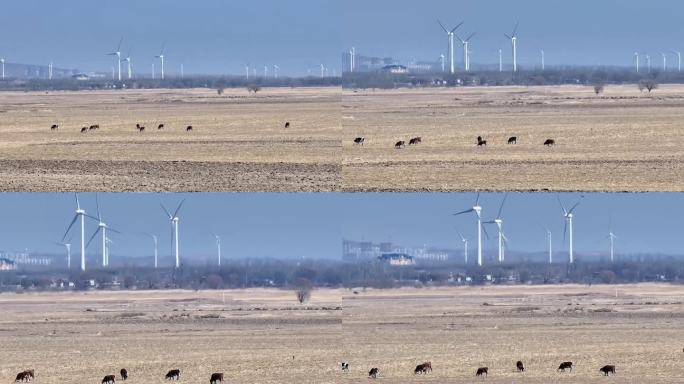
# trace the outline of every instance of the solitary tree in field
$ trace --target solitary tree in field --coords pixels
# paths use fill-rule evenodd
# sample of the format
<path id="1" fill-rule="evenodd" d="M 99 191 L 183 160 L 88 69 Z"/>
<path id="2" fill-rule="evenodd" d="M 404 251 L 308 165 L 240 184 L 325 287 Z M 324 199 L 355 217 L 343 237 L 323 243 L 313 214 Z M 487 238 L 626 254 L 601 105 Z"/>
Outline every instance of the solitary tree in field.
<path id="1" fill-rule="evenodd" d="M 650 94 L 653 90 L 657 89 L 658 85 L 655 80 L 649 79 L 645 80 L 641 80 L 638 85 L 639 89 L 642 93 L 645 88 Z"/>
<path id="2" fill-rule="evenodd" d="M 259 90 L 260 92 L 261 88 L 257 86 L 250 86 L 247 88 L 249 93 L 254 93 L 256 95 Z"/>
<path id="3" fill-rule="evenodd" d="M 217 94 L 219 95 L 223 95 L 224 91 L 224 88 L 223 87 L 219 87 L 218 89 L 217 87 Z"/>
<path id="4" fill-rule="evenodd" d="M 603 93 L 605 87 L 604 83 L 600 82 L 597 82 L 593 84 L 593 88 L 596 95 Z"/>
<path id="5" fill-rule="evenodd" d="M 303 278 L 299 278 L 294 281 L 293 285 L 295 289 L 295 293 L 298 301 L 301 305 L 305 303 L 310 299 L 312 288 L 313 287 L 310 281 Z"/>

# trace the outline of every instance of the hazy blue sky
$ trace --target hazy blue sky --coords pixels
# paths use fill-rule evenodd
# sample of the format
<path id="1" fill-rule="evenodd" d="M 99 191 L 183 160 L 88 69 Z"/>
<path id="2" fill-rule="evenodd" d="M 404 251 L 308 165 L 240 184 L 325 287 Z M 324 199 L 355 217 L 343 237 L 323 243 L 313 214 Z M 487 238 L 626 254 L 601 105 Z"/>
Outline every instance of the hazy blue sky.
<path id="1" fill-rule="evenodd" d="M 114 60 L 106 54 L 115 50 L 121 36 L 125 37 L 122 50 L 125 55 L 132 48 L 134 71 L 149 73 L 154 59 L 166 41 L 166 68 L 168 73 L 178 73 L 180 63 L 184 63 L 186 73 L 244 73 L 244 67 L 248 62 L 263 70 L 263 66 L 276 64 L 281 67 L 281 74 L 303 74 L 309 68 L 322 64 L 339 69 L 341 53 L 339 12 L 342 2 L 331 0 L 300 0 L 292 1 L 270 0 L 195 0 L 191 1 L 163 0 L 79 0 L 57 1 L 33 0 L 3 0 L 0 15 L 0 56 L 5 56 L 8 62 L 35 63 L 47 63 L 52 59 L 58 67 L 108 71 Z"/>
<path id="2" fill-rule="evenodd" d="M 519 37 L 519 59 L 522 65 L 539 63 L 539 49 L 545 48 L 547 64 L 613 64 L 630 65 L 634 51 L 649 52 L 656 63 L 663 63 L 659 53 L 676 49 L 684 51 L 684 31 L 681 20 L 684 9 L 684 2 L 677 0 L 517 0 L 426 0 L 418 2 L 403 0 L 346 0 L 343 6 L 345 31 L 343 41 L 346 46 L 356 45 L 358 53 L 394 56 L 405 59 L 420 58 L 437 59 L 442 52 L 446 55 L 447 37 L 435 20 L 437 19 L 452 27 L 461 21 L 466 21 L 459 31 L 465 35 L 478 32 L 471 45 L 473 63 L 498 63 L 498 48 L 505 49 L 504 63 L 511 63 L 510 43 L 502 34 L 512 32 L 516 21 L 520 20 Z M 462 61 L 460 44 L 456 60 Z M 674 57 L 669 57 L 670 64 L 674 64 Z"/>
<path id="3" fill-rule="evenodd" d="M 341 238 L 380 241 L 390 240 L 402 245 L 412 246 L 431 245 L 458 249 L 462 246 L 456 232 L 461 231 L 467 236 L 474 236 L 476 227 L 472 216 L 452 217 L 452 213 L 471 207 L 476 194 L 256 194 L 244 193 L 202 194 L 100 194 L 100 200 L 103 216 L 109 225 L 125 233 L 111 236 L 115 243 L 110 254 L 151 255 L 151 241 L 143 236 L 144 231 L 160 235 L 160 254 L 168 259 L 170 254 L 170 224 L 160 207 L 163 202 L 171 211 L 182 198 L 188 198 L 180 213 L 181 253 L 188 257 L 206 258 L 215 255 L 215 244 L 210 232 L 223 234 L 223 255 L 227 258 L 238 256 L 255 257 L 282 257 L 341 258 Z M 684 214 L 684 194 L 587 194 L 575 212 L 575 239 L 578 252 L 606 252 L 609 217 L 617 236 L 616 251 L 629 253 L 640 252 L 684 254 L 681 224 L 677 222 Z M 50 242 L 60 240 L 74 213 L 75 205 L 73 194 L 0 194 L 0 250 L 33 250 L 58 253 L 61 249 Z M 505 229 L 512 250 L 544 250 L 546 235 L 540 224 L 553 230 L 557 250 L 563 245 L 563 217 L 555 194 L 509 194 L 503 215 Z M 483 194 L 481 200 L 485 218 L 495 216 L 503 194 Z M 94 194 L 80 194 L 83 207 L 92 215 L 96 213 Z M 561 196 L 568 206 L 579 200 L 579 193 Z M 96 228 L 95 221 L 89 221 L 86 232 L 89 236 Z M 89 254 L 99 254 L 98 244 L 93 242 Z M 494 235 L 486 247 L 494 248 Z M 77 230 L 72 242 L 77 243 L 79 238 Z M 490 234 L 497 232 L 491 227 Z"/>

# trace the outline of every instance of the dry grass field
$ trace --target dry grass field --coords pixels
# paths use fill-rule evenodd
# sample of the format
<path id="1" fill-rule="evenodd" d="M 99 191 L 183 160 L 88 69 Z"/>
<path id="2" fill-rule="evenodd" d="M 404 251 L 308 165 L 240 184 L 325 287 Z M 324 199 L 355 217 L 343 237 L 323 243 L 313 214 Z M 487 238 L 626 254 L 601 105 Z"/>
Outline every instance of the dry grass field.
<path id="1" fill-rule="evenodd" d="M 595 96 L 592 88 L 584 86 L 540 87 L 475 87 L 443 89 L 391 90 L 344 90 L 342 120 L 344 134 L 342 184 L 346 191 L 461 191 L 484 190 L 509 191 L 553 190 L 574 191 L 684 191 L 684 155 L 684 86 L 662 86 L 651 94 L 640 93 L 635 85 L 607 86 L 604 95 Z M 394 142 L 422 136 L 422 145 L 394 150 Z M 486 148 L 476 147 L 476 138 L 479 134 L 489 142 Z M 366 138 L 364 146 L 355 146 L 352 141 L 358 135 Z M 552 148 L 543 147 L 547 138 L 556 139 L 557 145 Z M 518 145 L 506 145 L 510 136 L 518 136 Z"/>
<path id="2" fill-rule="evenodd" d="M 256 96 L 249 95 L 246 89 L 227 89 L 222 96 L 214 90 L 151 90 L 52 92 L 0 92 L 0 190 L 10 191 L 327 191 L 339 189 L 341 92 L 339 88 L 262 89 Z M 101 129 L 82 134 L 79 128 L 99 123 Z M 60 124 L 58 132 L 49 131 L 52 124 Z M 146 127 L 144 133 L 135 130 L 138 123 Z M 163 131 L 156 130 L 159 123 L 166 124 Z M 193 132 L 184 131 L 189 124 L 193 126 Z M 283 128 L 286 121 L 291 123 L 290 129 Z"/>
<path id="3" fill-rule="evenodd" d="M 180 367 L 183 383 L 207 383 L 211 372 L 224 372 L 228 383 L 367 383 L 366 373 L 373 366 L 381 368 L 379 383 L 467 383 L 482 382 L 473 375 L 478 366 L 490 367 L 487 383 L 683 383 L 684 286 L 656 285 L 626 286 L 531 286 L 382 290 L 353 291 L 315 290 L 307 306 L 296 305 L 293 292 L 276 290 L 124 292 L 0 295 L 0 383 L 11 382 L 18 370 L 36 368 L 37 384 L 99 383 L 103 376 L 125 367 L 130 371 L 130 383 L 162 383 L 166 370 Z M 413 367 L 427 359 L 433 362 L 434 372 L 426 376 L 413 376 Z M 577 364 L 573 373 L 556 373 L 557 364 L 567 359 Z M 606 364 L 616 364 L 617 376 L 606 378 L 599 375 L 598 368 Z M 528 367 L 526 373 L 516 373 L 514 364 L 520 358 Z M 350 362 L 350 373 L 340 373 L 339 361 Z"/>
<path id="4" fill-rule="evenodd" d="M 348 348 L 350 368 L 348 382 L 360 382 L 372 365 L 381 369 L 382 382 L 401 383 L 467 383 L 482 382 L 474 377 L 477 367 L 488 366 L 490 371 L 487 383 L 684 383 L 684 340 L 684 286 L 650 285 L 630 286 L 530 286 L 416 290 L 372 291 L 345 294 L 343 328 L 345 344 Z M 434 372 L 426 376 L 414 376 L 413 368 L 424 361 L 432 361 Z M 607 378 L 600 375 L 598 369 L 607 363 L 616 365 L 617 376 Z M 577 365 L 572 373 L 561 374 L 555 371 L 562 361 L 572 361 Z M 526 364 L 526 372 L 518 373 L 514 365 L 518 359 Z"/>
<path id="5" fill-rule="evenodd" d="M 99 383 L 106 374 L 117 374 L 124 366 L 130 373 L 128 382 L 137 384 L 163 383 L 165 372 L 175 368 L 181 369 L 181 383 L 208 383 L 211 373 L 222 372 L 229 383 L 318 383 L 333 382 L 339 373 L 335 346 L 340 345 L 341 317 L 340 291 L 318 291 L 306 306 L 299 306 L 292 291 L 247 290 L 200 292 L 175 291 L 155 292 L 96 292 L 85 294 L 50 294 L 0 295 L 0 383 L 11 383 L 18 371 L 35 367 L 37 384 L 70 384 Z"/>

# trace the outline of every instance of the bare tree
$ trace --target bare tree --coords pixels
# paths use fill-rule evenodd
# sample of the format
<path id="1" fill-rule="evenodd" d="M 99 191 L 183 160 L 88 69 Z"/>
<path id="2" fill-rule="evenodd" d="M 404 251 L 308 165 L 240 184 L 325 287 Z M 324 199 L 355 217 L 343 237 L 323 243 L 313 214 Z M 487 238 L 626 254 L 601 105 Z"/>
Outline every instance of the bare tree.
<path id="1" fill-rule="evenodd" d="M 656 81 L 652 79 L 648 79 L 646 80 L 641 80 L 638 85 L 639 89 L 642 93 L 645 88 L 649 93 L 658 88 L 658 85 Z"/>
<path id="2" fill-rule="evenodd" d="M 309 280 L 302 278 L 297 278 L 293 283 L 294 289 L 295 287 L 295 292 L 298 302 L 301 304 L 307 303 L 311 296 L 311 292 L 313 288 L 312 284 Z"/>
<path id="3" fill-rule="evenodd" d="M 593 85 L 593 89 L 596 95 L 598 95 L 604 92 L 605 84 L 602 82 L 595 82 Z"/>
<path id="4" fill-rule="evenodd" d="M 224 88 L 223 87 L 219 87 L 218 89 L 217 87 L 217 94 L 219 95 L 223 95 L 224 91 Z"/>
<path id="5" fill-rule="evenodd" d="M 260 92 L 261 88 L 258 86 L 250 86 L 247 88 L 249 93 L 254 93 L 256 95 L 259 90 Z"/>

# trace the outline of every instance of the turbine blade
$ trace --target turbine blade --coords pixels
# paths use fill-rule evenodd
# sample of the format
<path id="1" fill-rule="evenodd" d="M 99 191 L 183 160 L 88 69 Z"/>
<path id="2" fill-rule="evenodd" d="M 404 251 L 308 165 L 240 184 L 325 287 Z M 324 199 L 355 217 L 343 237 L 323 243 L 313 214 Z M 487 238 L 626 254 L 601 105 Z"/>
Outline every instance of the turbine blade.
<path id="1" fill-rule="evenodd" d="M 489 236 L 485 226 L 482 226 L 482 231 L 484 232 L 486 239 L 489 239 Z"/>
<path id="2" fill-rule="evenodd" d="M 174 213 L 173 217 L 177 217 L 177 215 L 185 201 L 185 200 L 184 198 L 178 206 L 175 212 Z"/>
<path id="3" fill-rule="evenodd" d="M 568 212 L 568 213 L 572 213 L 576 207 L 580 204 L 579 200 Z"/>
<path id="4" fill-rule="evenodd" d="M 567 234 L 567 221 L 568 221 L 566 217 L 564 227 L 564 233 L 563 240 L 564 238 L 564 243 L 565 245 Z"/>
<path id="5" fill-rule="evenodd" d="M 442 24 L 440 20 L 437 20 L 437 21 L 443 30 L 448 34 L 449 32 L 449 30 Z"/>
<path id="6" fill-rule="evenodd" d="M 478 206 L 480 197 L 480 192 L 478 192 L 477 195 L 476 199 L 475 206 Z"/>
<path id="7" fill-rule="evenodd" d="M 452 214 L 455 216 L 456 216 L 467 213 L 472 212 L 475 210 L 471 208 L 472 209 L 470 209 L 456 213 Z"/>
<path id="8" fill-rule="evenodd" d="M 77 209 L 80 209 L 80 205 L 77 193 L 73 194 L 75 195 L 76 205 L 77 203 Z"/>
<path id="9" fill-rule="evenodd" d="M 500 219 L 502 214 L 502 211 L 508 195 L 508 193 L 505 194 L 499 209 L 498 211 L 497 218 Z"/>
<path id="10" fill-rule="evenodd" d="M 97 227 L 99 228 L 96 230 L 88 241 L 86 245 L 86 247 L 87 249 L 89 245 L 99 232 L 101 227 Z"/>
<path id="11" fill-rule="evenodd" d="M 519 26 L 519 21 L 517 21 L 513 31 L 512 36 L 515 37 Z"/>
<path id="12" fill-rule="evenodd" d="M 508 39 L 511 40 L 512 38 L 512 37 L 505 33 L 504 32 L 504 36 Z"/>
<path id="13" fill-rule="evenodd" d="M 164 206 L 163 204 L 160 204 L 163 210 L 169 218 L 170 219 L 174 218 L 173 217 L 169 212 Z"/>
<path id="14" fill-rule="evenodd" d="M 120 52 L 121 47 L 123 40 L 123 35 L 120 40 L 117 48 L 117 52 Z"/>
<path id="15" fill-rule="evenodd" d="M 109 227 L 107 227 L 107 230 L 114 233 L 118 234 L 122 234 L 121 233 L 119 230 Z"/>
<path id="16" fill-rule="evenodd" d="M 451 30 L 451 33 L 455 32 L 459 27 L 463 25 L 464 22 L 463 21 L 460 23 Z"/>
<path id="17" fill-rule="evenodd" d="M 77 220 L 78 219 L 78 215 L 79 214 L 75 215 L 73 219 L 69 225 L 62 239 L 62 241 L 63 243 L 70 230 L 74 224 Z"/>
<path id="18" fill-rule="evenodd" d="M 473 33 L 468 37 L 464 40 L 467 41 L 469 42 L 476 34 L 476 32 Z"/>
<path id="19" fill-rule="evenodd" d="M 569 214 L 568 213 L 560 199 L 560 197 L 561 196 L 557 195 L 557 199 L 565 215 Z"/>

